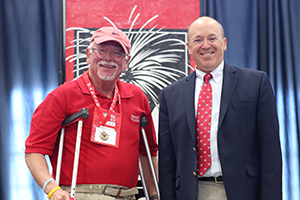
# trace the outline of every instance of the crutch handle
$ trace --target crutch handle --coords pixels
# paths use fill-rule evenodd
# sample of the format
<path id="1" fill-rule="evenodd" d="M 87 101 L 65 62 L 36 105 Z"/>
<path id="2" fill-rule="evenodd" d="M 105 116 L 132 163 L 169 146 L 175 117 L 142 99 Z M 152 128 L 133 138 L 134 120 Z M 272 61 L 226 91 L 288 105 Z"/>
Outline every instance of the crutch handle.
<path id="1" fill-rule="evenodd" d="M 146 126 L 148 123 L 148 122 L 145 116 L 143 116 L 140 121 L 140 126 L 141 128 Z"/>

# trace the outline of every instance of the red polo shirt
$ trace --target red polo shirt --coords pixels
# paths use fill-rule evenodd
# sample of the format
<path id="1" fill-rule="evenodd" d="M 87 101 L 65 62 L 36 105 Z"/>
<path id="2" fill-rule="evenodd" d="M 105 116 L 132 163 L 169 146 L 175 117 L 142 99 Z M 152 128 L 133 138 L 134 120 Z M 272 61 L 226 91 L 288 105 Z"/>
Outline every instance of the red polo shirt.
<path id="1" fill-rule="evenodd" d="M 111 147 L 91 142 L 90 140 L 92 123 L 95 109 L 95 105 L 90 93 L 82 76 L 76 80 L 68 82 L 60 86 L 47 95 L 45 99 L 38 107 L 35 111 L 32 118 L 30 134 L 25 143 L 26 147 L 25 153 L 39 153 L 49 155 L 53 168 L 53 175 L 56 171 L 58 140 L 62 122 L 66 117 L 75 113 L 83 108 L 89 109 L 89 117 L 83 124 L 83 128 L 79 161 L 77 184 L 113 184 L 125 186 L 129 188 L 135 187 L 137 183 L 138 173 L 138 164 L 139 154 L 146 155 L 145 147 L 139 132 L 139 119 L 143 116 L 147 116 L 148 124 L 145 128 L 152 156 L 156 156 L 158 147 L 148 99 L 141 89 L 133 84 L 125 83 L 119 80 L 117 82 L 121 99 L 122 118 L 119 144 L 119 148 Z M 60 181 L 60 185 L 71 185 L 73 163 L 77 129 L 77 122 L 66 127 L 62 164 L 62 169 Z M 108 110 L 112 100 L 104 96 L 96 91 L 101 107 Z M 120 113 L 120 104 L 118 102 L 115 108 L 115 112 Z"/>

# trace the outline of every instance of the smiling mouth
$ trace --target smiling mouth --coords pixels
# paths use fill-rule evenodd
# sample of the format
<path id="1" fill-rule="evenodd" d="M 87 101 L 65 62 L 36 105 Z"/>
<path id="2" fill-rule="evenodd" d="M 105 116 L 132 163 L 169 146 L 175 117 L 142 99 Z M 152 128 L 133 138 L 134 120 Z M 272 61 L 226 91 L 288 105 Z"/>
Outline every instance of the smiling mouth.
<path id="1" fill-rule="evenodd" d="M 115 68 L 115 66 L 109 65 L 100 65 L 101 67 L 110 68 Z"/>
<path id="2" fill-rule="evenodd" d="M 99 63 L 99 67 L 110 68 L 108 69 L 116 68 L 116 66 L 114 65 L 100 64 Z"/>
<path id="3" fill-rule="evenodd" d="M 213 54 L 215 52 L 211 52 L 207 53 L 200 53 L 200 55 L 207 56 Z"/>

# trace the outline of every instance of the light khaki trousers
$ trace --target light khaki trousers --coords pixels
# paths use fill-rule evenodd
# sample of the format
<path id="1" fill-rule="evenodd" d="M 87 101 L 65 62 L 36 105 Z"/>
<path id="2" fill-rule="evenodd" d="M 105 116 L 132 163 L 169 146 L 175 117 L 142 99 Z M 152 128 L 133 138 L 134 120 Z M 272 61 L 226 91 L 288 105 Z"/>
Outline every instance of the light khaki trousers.
<path id="1" fill-rule="evenodd" d="M 103 194 L 103 190 L 102 192 L 104 186 L 109 188 L 106 189 L 106 191 L 108 191 L 112 188 L 117 189 L 115 188 L 120 188 L 123 190 L 129 189 L 127 188 L 122 186 L 114 185 L 109 185 L 105 184 L 107 185 L 77 185 L 76 188 L 75 199 L 80 200 L 134 200 L 136 199 L 134 193 L 135 195 L 135 191 L 134 189 L 130 189 L 132 190 L 128 192 L 133 194 L 125 197 L 118 197 L 118 198 L 113 195 L 105 194 Z M 70 186 L 61 186 L 62 189 L 66 191 L 70 192 L 71 188 Z M 137 193 L 137 188 L 136 191 Z"/>
<path id="2" fill-rule="evenodd" d="M 227 200 L 225 189 L 223 183 L 216 183 L 213 181 L 198 181 L 198 200 Z"/>
<path id="3" fill-rule="evenodd" d="M 76 199 L 79 200 L 134 200 L 135 198 L 130 197 L 118 198 L 111 196 L 100 194 L 88 194 L 80 193 L 76 193 L 75 196 Z"/>

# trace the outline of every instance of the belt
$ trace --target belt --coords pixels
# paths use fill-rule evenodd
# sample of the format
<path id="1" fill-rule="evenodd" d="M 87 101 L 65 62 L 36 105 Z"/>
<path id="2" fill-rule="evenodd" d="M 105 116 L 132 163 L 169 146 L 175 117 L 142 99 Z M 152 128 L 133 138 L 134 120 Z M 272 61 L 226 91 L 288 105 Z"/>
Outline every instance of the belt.
<path id="1" fill-rule="evenodd" d="M 119 197 L 121 198 L 131 196 L 137 194 L 138 194 L 138 190 L 136 187 L 129 189 L 125 187 L 114 185 L 90 184 L 86 184 L 82 185 L 77 185 L 76 188 L 76 192 L 79 193 L 84 193 L 101 194 L 113 196 L 118 198 Z M 70 192 L 71 187 L 69 186 L 62 186 L 62 189 L 66 190 Z"/>
<path id="2" fill-rule="evenodd" d="M 199 181 L 214 181 L 216 183 L 223 183 L 223 177 L 221 176 L 217 177 L 199 177 Z"/>

